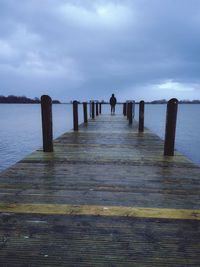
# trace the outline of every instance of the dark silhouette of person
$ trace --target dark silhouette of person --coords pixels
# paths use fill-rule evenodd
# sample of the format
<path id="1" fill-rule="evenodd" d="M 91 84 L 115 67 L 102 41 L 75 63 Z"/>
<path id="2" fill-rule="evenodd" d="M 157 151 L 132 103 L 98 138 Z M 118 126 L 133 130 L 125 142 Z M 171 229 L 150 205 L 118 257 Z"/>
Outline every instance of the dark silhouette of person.
<path id="1" fill-rule="evenodd" d="M 110 99 L 111 111 L 111 115 L 114 114 L 115 114 L 115 106 L 117 102 L 117 100 L 115 96 L 114 95 L 113 93 Z"/>

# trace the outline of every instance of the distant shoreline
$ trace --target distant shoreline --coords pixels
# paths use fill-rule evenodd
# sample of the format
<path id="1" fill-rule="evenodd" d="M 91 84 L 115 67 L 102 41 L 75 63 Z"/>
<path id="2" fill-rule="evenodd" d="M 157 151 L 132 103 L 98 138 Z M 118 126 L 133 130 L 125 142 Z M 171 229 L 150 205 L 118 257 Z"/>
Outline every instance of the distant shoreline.
<path id="1" fill-rule="evenodd" d="M 24 103 L 25 102 L 0 102 L 0 106 L 2 104 L 12 104 L 10 105 L 15 104 L 40 104 L 40 101 L 39 103 L 33 102 L 32 103 L 28 102 Z M 200 104 L 200 102 L 195 102 L 195 103 L 191 101 L 192 102 L 185 102 L 179 101 L 179 104 L 192 104 L 190 105 Z M 145 102 L 145 104 L 150 105 L 148 104 L 153 105 L 166 105 L 167 103 L 168 102 L 163 103 L 159 103 Z M 56 104 L 63 105 L 63 104 L 72 105 L 72 103 L 68 102 L 61 102 L 57 103 L 57 100 L 56 102 L 52 101 L 52 104 Z M 119 102 L 117 104 L 121 105 L 125 102 Z M 105 102 L 101 104 L 109 105 L 110 104 Z M 139 102 L 135 102 L 135 104 L 139 104 Z M 83 104 L 83 102 L 78 103 L 81 104 Z M 87 102 L 88 104 L 90 103 L 88 102 Z"/>
<path id="2" fill-rule="evenodd" d="M 1 95 L 0 98 L 0 104 L 40 104 L 40 99 L 36 97 L 34 99 L 28 98 L 25 96 L 18 96 L 10 95 L 6 97 Z M 52 100 L 52 103 L 55 104 L 60 104 L 60 101 L 58 100 Z"/>
<path id="3" fill-rule="evenodd" d="M 41 102 L 39 98 L 37 97 L 36 97 L 33 99 L 29 98 L 25 96 L 18 96 L 10 95 L 6 97 L 7 96 L 1 96 L 0 94 L 0 104 L 40 104 Z M 161 100 L 145 101 L 145 104 L 167 104 L 167 100 L 165 99 L 159 99 Z M 181 104 L 200 104 L 200 100 L 179 100 L 178 103 Z M 58 100 L 52 100 L 52 104 L 72 104 L 73 102 L 74 101 L 65 102 L 61 102 Z M 109 102 L 105 101 L 100 101 L 94 100 L 94 102 L 96 102 L 104 104 L 109 104 Z M 81 104 L 84 102 L 82 101 L 78 101 L 79 104 Z M 135 101 L 135 104 L 139 104 L 139 101 Z M 122 104 L 125 102 L 119 102 L 116 104 Z M 87 101 L 88 105 L 90 102 L 91 101 Z M 130 101 L 134 101 L 132 100 L 127 100 Z"/>

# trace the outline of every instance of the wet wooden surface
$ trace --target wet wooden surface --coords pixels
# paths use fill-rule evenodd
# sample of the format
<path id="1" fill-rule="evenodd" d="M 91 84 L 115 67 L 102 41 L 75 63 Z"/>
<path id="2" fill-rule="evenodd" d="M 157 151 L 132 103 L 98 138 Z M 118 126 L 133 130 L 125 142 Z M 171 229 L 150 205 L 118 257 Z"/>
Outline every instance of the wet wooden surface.
<path id="1" fill-rule="evenodd" d="M 200 266 L 200 169 L 182 155 L 176 151 L 174 157 L 163 157 L 163 141 L 147 129 L 142 133 L 137 132 L 138 125 L 135 121 L 130 127 L 126 118 L 120 115 L 102 115 L 86 124 L 82 124 L 79 128 L 79 132 L 70 131 L 54 141 L 54 153 L 44 153 L 39 149 L 12 167 L 0 174 L 0 266 L 152 266 Z"/>

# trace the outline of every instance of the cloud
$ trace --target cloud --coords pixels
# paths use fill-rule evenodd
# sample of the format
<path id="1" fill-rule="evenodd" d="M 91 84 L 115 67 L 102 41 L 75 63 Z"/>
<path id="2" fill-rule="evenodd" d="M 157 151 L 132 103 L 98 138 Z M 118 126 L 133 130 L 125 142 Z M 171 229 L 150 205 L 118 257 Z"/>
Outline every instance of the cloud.
<path id="1" fill-rule="evenodd" d="M 191 92 L 195 90 L 194 86 L 193 85 L 188 86 L 184 84 L 181 84 L 177 82 L 174 82 L 170 80 L 168 81 L 167 81 L 163 83 L 158 85 L 157 88 L 159 90 L 172 90 L 185 92 L 186 91 Z"/>
<path id="2" fill-rule="evenodd" d="M 41 95 L 45 92 L 63 100 L 68 100 L 76 97 L 80 99 L 99 98 L 108 98 L 111 93 L 115 91 L 121 99 L 128 97 L 152 99 L 158 98 L 163 94 L 162 98 L 177 94 L 182 98 L 200 98 L 199 86 L 200 82 L 199 72 L 200 66 L 200 56 L 199 52 L 200 40 L 199 32 L 200 22 L 199 16 L 200 4 L 199 0 L 178 0 L 174 1 L 146 0 L 107 0 L 84 1 L 78 0 L 47 0 L 43 1 L 35 0 L 21 0 L 17 2 L 13 0 L 0 0 L 0 66 L 1 94 L 24 94 L 32 97 Z"/>
<path id="3" fill-rule="evenodd" d="M 73 25 L 83 28 L 96 29 L 103 27 L 113 28 L 118 29 L 129 23 L 129 19 L 131 19 L 131 14 L 130 9 L 122 4 L 117 4 L 106 2 L 102 4 L 98 4 L 97 2 L 93 2 L 92 4 L 88 5 L 77 5 L 73 3 L 66 2 L 59 6 L 57 10 L 59 17 L 63 23 L 73 23 Z"/>

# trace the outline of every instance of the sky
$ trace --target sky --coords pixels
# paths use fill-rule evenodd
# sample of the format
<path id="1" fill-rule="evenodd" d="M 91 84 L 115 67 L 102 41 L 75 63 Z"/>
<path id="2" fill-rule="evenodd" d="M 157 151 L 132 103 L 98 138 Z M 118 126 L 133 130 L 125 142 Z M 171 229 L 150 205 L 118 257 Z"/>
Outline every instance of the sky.
<path id="1" fill-rule="evenodd" d="M 173 97 L 184 100 L 200 99 L 200 0 L 194 0 L 55 0 L 0 0 L 0 95 L 24 95 L 32 98 L 47 94 L 54 98 L 62 101 L 95 99 L 102 100 L 108 100 L 111 94 L 115 94 L 118 100 L 123 101 L 128 99 L 141 100 L 169 99 Z"/>

